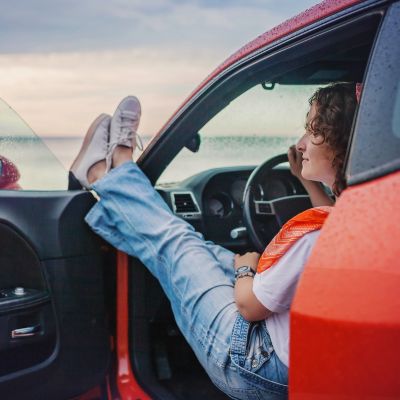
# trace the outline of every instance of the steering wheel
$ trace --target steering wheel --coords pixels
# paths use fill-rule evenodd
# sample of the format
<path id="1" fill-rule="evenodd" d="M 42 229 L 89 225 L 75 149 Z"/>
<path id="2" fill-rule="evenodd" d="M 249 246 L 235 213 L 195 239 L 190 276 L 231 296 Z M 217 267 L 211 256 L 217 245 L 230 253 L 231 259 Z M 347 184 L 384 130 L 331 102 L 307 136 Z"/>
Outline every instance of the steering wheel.
<path id="1" fill-rule="evenodd" d="M 277 198 L 271 201 L 260 199 L 254 199 L 260 183 L 265 182 L 272 169 L 281 163 L 288 162 L 288 158 L 286 154 L 281 154 L 266 161 L 255 169 L 250 176 L 247 182 L 244 193 L 243 214 L 244 223 L 246 227 L 248 235 L 257 252 L 262 253 L 267 245 L 273 238 L 285 222 L 300 212 L 312 207 L 310 199 L 308 195 L 293 195 Z"/>

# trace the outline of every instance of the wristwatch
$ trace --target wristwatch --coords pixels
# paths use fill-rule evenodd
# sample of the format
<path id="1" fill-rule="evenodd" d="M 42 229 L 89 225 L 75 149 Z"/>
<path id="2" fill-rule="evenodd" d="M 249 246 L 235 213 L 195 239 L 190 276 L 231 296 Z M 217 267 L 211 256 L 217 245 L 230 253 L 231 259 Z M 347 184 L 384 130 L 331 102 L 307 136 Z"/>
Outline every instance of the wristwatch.
<path id="1" fill-rule="evenodd" d="M 236 281 L 241 278 L 247 276 L 254 277 L 256 273 L 251 267 L 247 266 L 240 266 L 235 272 L 235 279 Z"/>

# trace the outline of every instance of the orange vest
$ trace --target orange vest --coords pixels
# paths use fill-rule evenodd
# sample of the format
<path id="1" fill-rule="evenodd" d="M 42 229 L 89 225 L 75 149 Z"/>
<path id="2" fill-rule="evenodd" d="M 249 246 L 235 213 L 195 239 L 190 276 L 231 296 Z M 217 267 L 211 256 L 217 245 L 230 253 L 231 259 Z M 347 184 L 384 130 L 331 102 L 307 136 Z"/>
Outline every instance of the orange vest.
<path id="1" fill-rule="evenodd" d="M 321 229 L 321 228 L 332 208 L 328 206 L 322 206 L 309 209 L 297 215 L 284 224 L 282 228 L 265 249 L 258 262 L 257 273 L 261 273 L 268 269 L 282 257 L 295 242 L 306 234 L 313 231 Z"/>

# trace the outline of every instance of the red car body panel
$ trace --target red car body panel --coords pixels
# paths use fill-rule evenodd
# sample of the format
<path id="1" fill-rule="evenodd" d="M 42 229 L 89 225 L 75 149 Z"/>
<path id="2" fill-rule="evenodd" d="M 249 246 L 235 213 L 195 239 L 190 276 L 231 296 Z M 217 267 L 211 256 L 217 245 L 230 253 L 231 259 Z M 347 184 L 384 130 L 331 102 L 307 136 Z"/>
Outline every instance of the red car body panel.
<path id="1" fill-rule="evenodd" d="M 129 316 L 128 293 L 128 266 L 129 268 L 128 256 L 124 253 L 117 251 L 117 316 L 116 339 L 116 354 L 117 358 L 116 375 L 116 383 L 121 400 L 150 400 L 150 397 L 144 391 L 138 383 L 132 371 L 129 348 Z"/>
<path id="2" fill-rule="evenodd" d="M 400 363 L 399 345 L 400 341 L 400 266 L 400 226 L 399 222 L 400 210 L 399 196 L 400 190 L 400 171 L 387 176 L 349 188 L 342 194 L 325 224 L 301 279 L 292 308 L 291 322 L 290 399 L 370 399 L 385 398 L 398 399 L 400 394 L 400 382 L 398 370 Z"/>

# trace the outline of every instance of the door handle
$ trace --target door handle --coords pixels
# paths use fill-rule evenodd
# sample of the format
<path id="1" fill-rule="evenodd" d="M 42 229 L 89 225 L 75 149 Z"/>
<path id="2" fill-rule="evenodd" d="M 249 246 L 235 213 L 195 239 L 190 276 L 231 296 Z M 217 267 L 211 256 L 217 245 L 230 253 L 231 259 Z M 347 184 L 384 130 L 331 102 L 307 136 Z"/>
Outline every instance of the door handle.
<path id="1" fill-rule="evenodd" d="M 39 324 L 37 325 L 21 328 L 19 328 L 11 331 L 11 337 L 12 339 L 19 338 L 32 337 L 40 334 L 41 330 L 41 326 Z"/>

